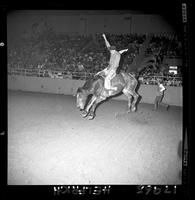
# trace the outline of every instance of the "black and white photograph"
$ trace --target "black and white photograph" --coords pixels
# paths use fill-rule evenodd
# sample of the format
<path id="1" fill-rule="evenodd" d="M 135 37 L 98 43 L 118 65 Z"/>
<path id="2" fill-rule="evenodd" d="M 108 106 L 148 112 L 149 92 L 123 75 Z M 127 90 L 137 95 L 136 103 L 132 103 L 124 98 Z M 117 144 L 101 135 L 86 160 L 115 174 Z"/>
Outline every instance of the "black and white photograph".
<path id="1" fill-rule="evenodd" d="M 7 68 L 8 106 L 7 177 L 7 185 L 182 185 L 183 150 L 184 146 L 183 121 L 183 73 L 184 69 L 183 48 L 182 17 L 176 11 L 169 15 L 151 9 L 147 11 L 129 8 L 128 10 L 96 10 L 36 9 L 10 10 L 7 14 Z"/>

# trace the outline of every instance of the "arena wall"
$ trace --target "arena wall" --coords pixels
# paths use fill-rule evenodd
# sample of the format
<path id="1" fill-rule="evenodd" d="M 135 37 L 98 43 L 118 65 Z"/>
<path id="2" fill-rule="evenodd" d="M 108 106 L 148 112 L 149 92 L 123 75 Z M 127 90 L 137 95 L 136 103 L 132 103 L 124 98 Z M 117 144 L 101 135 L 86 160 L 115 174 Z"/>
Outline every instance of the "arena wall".
<path id="1" fill-rule="evenodd" d="M 77 88 L 83 85 L 84 81 L 80 80 L 62 79 L 43 78 L 39 77 L 34 77 L 14 76 L 8 76 L 8 89 L 13 90 L 17 90 L 34 92 L 59 94 L 72 95 L 76 93 Z M 182 87 L 171 87 L 167 86 L 167 89 L 163 101 L 171 105 L 179 106 L 181 107 L 183 106 L 183 102 Z M 156 91 L 156 87 L 158 86 L 152 85 L 140 85 L 139 89 L 138 87 L 138 92 L 141 97 L 141 103 L 150 103 L 150 104 L 154 102 Z M 119 100 L 126 100 L 126 98 L 123 94 L 119 96 L 112 99 Z"/>

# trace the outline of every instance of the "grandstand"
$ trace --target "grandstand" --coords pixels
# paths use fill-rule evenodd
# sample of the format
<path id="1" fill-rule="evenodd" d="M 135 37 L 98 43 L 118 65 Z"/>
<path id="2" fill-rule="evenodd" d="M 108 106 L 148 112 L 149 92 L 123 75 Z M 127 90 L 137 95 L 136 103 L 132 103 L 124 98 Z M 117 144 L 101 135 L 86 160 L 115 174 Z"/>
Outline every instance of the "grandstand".
<path id="1" fill-rule="evenodd" d="M 89 31 L 85 34 L 82 32 L 61 32 L 52 25 L 52 20 L 47 20 L 47 18 L 41 21 L 30 23 L 31 27 L 26 28 L 21 35 L 17 37 L 17 33 L 21 29 L 17 27 L 15 36 L 11 36 L 11 30 L 17 22 L 17 17 L 25 15 L 20 13 L 19 13 L 15 20 L 15 21 L 8 16 L 8 42 L 8 68 L 9 75 L 19 74 L 21 73 L 28 76 L 36 76 L 62 78 L 85 79 L 90 75 L 95 73 L 101 70 L 107 66 L 109 58 L 109 54 L 105 47 L 105 46 L 102 36 L 101 27 L 98 29 L 100 33 L 91 31 L 90 26 L 84 28 Z M 182 51 L 181 36 L 175 33 L 167 32 L 169 33 L 162 32 L 152 33 L 150 40 L 146 40 L 148 33 L 135 33 L 136 21 L 140 17 L 132 15 L 125 16 L 121 15 L 124 17 L 124 23 L 131 19 L 133 21 L 132 30 L 128 32 L 125 28 L 123 33 L 116 32 L 115 27 L 109 20 L 102 22 L 108 28 L 102 31 L 109 31 L 106 34 L 110 42 L 119 49 L 129 48 L 129 50 L 124 57 L 123 62 L 120 68 L 123 70 L 132 72 L 130 67 L 136 63 L 141 63 L 142 59 L 152 56 L 156 56 L 157 62 L 152 64 L 142 71 L 140 80 L 145 80 L 141 83 L 151 83 L 148 79 L 154 79 L 154 77 L 162 76 L 174 86 L 182 86 L 182 75 L 180 69 L 177 74 L 170 74 L 169 67 L 174 65 L 181 69 L 182 67 Z M 89 24 L 94 20 L 99 23 L 101 22 L 101 16 L 91 15 L 88 18 Z M 118 16 L 115 16 L 117 23 L 121 22 L 122 19 Z M 68 18 L 63 18 L 69 27 Z M 148 15 L 152 19 L 157 17 Z M 32 73 L 28 72 L 31 68 Z"/>

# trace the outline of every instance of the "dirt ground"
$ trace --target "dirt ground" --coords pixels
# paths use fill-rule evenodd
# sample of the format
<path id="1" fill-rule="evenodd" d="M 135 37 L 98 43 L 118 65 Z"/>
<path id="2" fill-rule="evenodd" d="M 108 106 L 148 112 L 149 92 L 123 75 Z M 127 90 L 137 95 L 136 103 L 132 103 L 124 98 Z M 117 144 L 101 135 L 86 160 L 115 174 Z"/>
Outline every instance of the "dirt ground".
<path id="1" fill-rule="evenodd" d="M 76 108 L 76 104 L 75 97 L 62 95 L 25 92 L 19 91 L 8 91 L 8 185 L 39 185 L 98 184 L 136 185 L 151 184 L 155 185 L 162 184 L 181 184 L 181 179 L 182 161 L 181 157 L 182 125 L 182 108 L 171 106 L 167 112 L 162 106 L 158 111 L 152 111 L 153 105 L 147 104 L 138 104 L 138 112 L 126 114 L 127 102 L 123 101 L 110 100 L 100 105 L 97 110 L 95 119 L 90 121 L 86 118 L 82 118 L 80 113 Z"/>

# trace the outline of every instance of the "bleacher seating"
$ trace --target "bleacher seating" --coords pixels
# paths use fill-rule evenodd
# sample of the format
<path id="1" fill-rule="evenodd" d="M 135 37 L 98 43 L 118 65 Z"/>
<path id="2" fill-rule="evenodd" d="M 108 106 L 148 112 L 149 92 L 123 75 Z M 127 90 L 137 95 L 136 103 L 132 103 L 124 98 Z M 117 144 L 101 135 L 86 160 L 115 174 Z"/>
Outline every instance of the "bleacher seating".
<path id="1" fill-rule="evenodd" d="M 37 76 L 56 78 L 71 78 L 79 79 L 79 73 L 80 75 L 80 79 L 84 79 L 93 74 L 103 69 L 108 65 L 109 57 L 109 53 L 106 48 L 101 34 L 85 36 L 77 35 L 73 36 L 62 34 L 59 35 L 51 31 L 47 34 L 45 33 L 35 37 L 31 36 L 28 38 L 21 38 L 16 44 L 8 46 L 8 64 L 9 74 L 17 74 L 20 72 L 25 76 L 27 70 L 34 70 L 36 71 L 30 74 L 34 75 L 37 71 Z M 160 52 L 158 55 L 159 60 L 155 67 L 150 67 L 144 70 L 140 74 L 140 80 L 142 84 L 155 84 L 158 76 L 163 77 L 165 81 L 168 85 L 175 86 L 182 86 L 182 74 L 179 72 L 176 76 L 168 72 L 167 66 L 163 63 L 161 58 L 164 56 L 176 56 L 178 57 L 182 55 L 181 41 L 180 41 L 178 36 L 154 35 L 145 54 L 146 56 L 156 54 L 156 52 Z M 146 38 L 146 35 L 131 34 L 127 35 L 117 35 L 106 33 L 107 38 L 111 44 L 116 46 L 118 50 L 128 48 L 129 50 L 126 54 L 123 61 L 122 70 L 127 70 L 129 66 L 133 61 L 133 59 L 137 56 L 142 45 Z"/>

